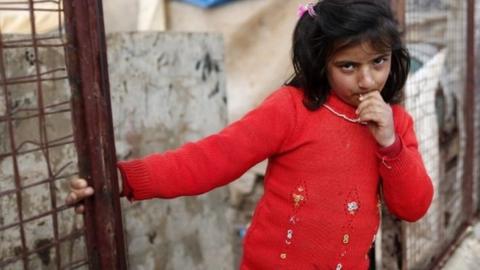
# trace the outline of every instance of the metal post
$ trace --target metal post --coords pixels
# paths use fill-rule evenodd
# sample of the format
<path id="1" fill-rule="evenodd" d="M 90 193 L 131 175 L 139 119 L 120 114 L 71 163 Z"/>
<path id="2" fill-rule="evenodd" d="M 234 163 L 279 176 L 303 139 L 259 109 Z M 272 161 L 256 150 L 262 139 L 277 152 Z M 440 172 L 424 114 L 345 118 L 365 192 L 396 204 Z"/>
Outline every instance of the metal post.
<path id="1" fill-rule="evenodd" d="M 464 111 L 466 134 L 466 140 L 464 162 L 463 189 L 463 206 L 469 223 L 473 219 L 474 211 L 473 200 L 474 190 L 473 185 L 475 145 L 475 58 L 475 0 L 467 0 L 467 44 L 466 57 L 467 61 L 466 76 L 466 84 L 464 106 Z"/>
<path id="2" fill-rule="evenodd" d="M 399 264 L 399 269 L 403 270 L 407 269 L 408 264 L 407 251 L 407 225 L 403 222 L 397 221 L 391 224 L 395 224 L 396 228 L 393 229 L 399 233 L 401 253 L 396 255 L 398 256 L 397 260 Z M 390 0 L 390 3 L 398 24 L 398 27 L 402 37 L 403 43 L 406 39 L 406 4 L 405 0 Z"/>
<path id="3" fill-rule="evenodd" d="M 70 46 L 67 47 L 67 64 L 72 90 L 72 102 L 75 140 L 79 158 L 79 164 L 80 176 L 86 179 L 95 190 L 95 195 L 86 201 L 85 225 L 90 268 L 95 269 L 126 269 L 126 256 L 117 179 L 115 150 L 111 112 L 105 36 L 103 19 L 102 0 L 64 0 L 65 19 L 67 36 Z"/>
<path id="4" fill-rule="evenodd" d="M 390 0 L 391 6 L 397 20 L 399 29 L 402 34 L 402 35 L 405 39 L 406 24 L 406 20 L 405 18 L 406 12 L 405 5 L 405 0 Z"/>

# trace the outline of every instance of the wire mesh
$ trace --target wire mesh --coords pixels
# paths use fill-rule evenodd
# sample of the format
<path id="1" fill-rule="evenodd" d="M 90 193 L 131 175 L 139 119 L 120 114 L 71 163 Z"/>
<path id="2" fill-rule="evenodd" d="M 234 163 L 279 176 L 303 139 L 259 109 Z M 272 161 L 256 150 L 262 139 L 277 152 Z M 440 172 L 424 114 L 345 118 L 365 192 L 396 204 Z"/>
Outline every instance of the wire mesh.
<path id="1" fill-rule="evenodd" d="M 88 269 L 88 262 L 85 241 L 85 231 L 82 218 L 74 214 L 72 208 L 64 204 L 69 178 L 78 174 L 77 155 L 74 144 L 72 121 L 71 95 L 66 68 L 65 49 L 68 45 L 64 34 L 63 23 L 63 1 L 9 1 L 1 0 L 0 6 L 0 183 L 0 269 Z"/>
<path id="2" fill-rule="evenodd" d="M 465 96 L 467 63 L 467 1 L 459 0 L 452 1 L 436 0 L 423 1 L 410 0 L 406 2 L 406 42 L 412 57 L 412 72 L 406 87 L 406 107 L 411 113 L 414 119 L 421 152 L 427 169 L 432 179 L 436 191 L 432 205 L 427 215 L 421 221 L 411 224 L 404 224 L 404 269 L 428 269 L 455 240 L 470 218 L 468 211 L 465 206 L 468 195 L 464 191 L 464 180 L 463 176 L 465 169 L 463 157 L 465 152 L 464 100 Z"/>

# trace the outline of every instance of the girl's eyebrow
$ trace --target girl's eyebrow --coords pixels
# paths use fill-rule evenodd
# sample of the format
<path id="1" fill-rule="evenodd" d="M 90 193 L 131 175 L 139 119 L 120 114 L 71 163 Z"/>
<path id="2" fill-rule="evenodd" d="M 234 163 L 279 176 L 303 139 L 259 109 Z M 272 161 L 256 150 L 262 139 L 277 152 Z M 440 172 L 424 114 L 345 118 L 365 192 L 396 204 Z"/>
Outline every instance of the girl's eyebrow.
<path id="1" fill-rule="evenodd" d="M 344 59 L 336 61 L 334 61 L 335 66 L 336 65 L 351 64 L 360 64 L 360 62 L 357 62 L 353 60 L 346 59 L 342 60 Z M 371 58 L 368 60 L 370 61 L 378 59 L 378 58 L 389 57 L 391 56 L 391 53 L 383 53 L 381 54 L 377 54 L 375 55 Z"/>
<path id="2" fill-rule="evenodd" d="M 392 53 L 390 52 L 386 52 L 388 53 L 380 53 L 378 54 L 374 57 L 371 59 L 375 59 L 383 57 L 388 57 L 392 55 Z"/>

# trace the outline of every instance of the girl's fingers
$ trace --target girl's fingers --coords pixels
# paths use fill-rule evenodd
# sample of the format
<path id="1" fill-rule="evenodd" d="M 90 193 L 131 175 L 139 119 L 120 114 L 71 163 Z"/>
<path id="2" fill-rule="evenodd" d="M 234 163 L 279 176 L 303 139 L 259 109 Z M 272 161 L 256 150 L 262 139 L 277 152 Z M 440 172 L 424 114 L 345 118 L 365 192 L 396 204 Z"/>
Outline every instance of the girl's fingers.
<path id="1" fill-rule="evenodd" d="M 356 112 L 361 122 L 366 122 L 371 132 L 375 138 L 378 143 L 383 146 L 387 146 L 391 144 L 392 138 L 395 138 L 393 119 L 393 113 L 392 109 L 389 104 L 386 103 L 378 91 L 374 91 L 366 94 L 360 98 L 360 103 L 357 108 Z"/>
<path id="2" fill-rule="evenodd" d="M 386 104 L 379 94 L 370 94 L 367 98 L 363 98 L 356 111 L 357 114 L 362 121 L 374 121 L 380 124 L 384 122 L 388 122 L 388 119 L 392 117 L 392 113 L 391 108 L 388 104 Z"/>
<path id="3" fill-rule="evenodd" d="M 85 179 L 79 178 L 78 178 L 70 181 L 70 185 L 72 189 L 80 189 L 85 188 L 87 187 L 87 183 Z"/>
<path id="4" fill-rule="evenodd" d="M 373 122 L 377 124 L 377 125 L 381 125 L 382 121 L 382 120 L 378 113 L 372 113 L 371 112 L 367 113 L 361 114 L 359 118 L 361 122 Z"/>
<path id="5" fill-rule="evenodd" d="M 77 203 L 82 200 L 94 194 L 94 192 L 93 188 L 89 187 L 85 187 L 87 188 L 76 189 L 72 189 L 70 193 L 67 196 L 66 200 L 65 200 L 68 205 L 72 205 Z"/>
<path id="6" fill-rule="evenodd" d="M 86 180 L 81 178 L 75 178 L 77 179 L 72 179 L 70 182 L 70 192 L 65 199 L 65 203 L 68 205 L 75 205 L 74 210 L 77 214 L 81 214 L 84 213 L 85 209 L 83 204 L 78 202 L 80 202 L 86 198 L 93 195 L 94 194 L 94 190 L 93 188 L 88 186 L 88 184 Z"/>
<path id="7" fill-rule="evenodd" d="M 84 212 L 84 205 L 82 204 L 75 207 L 75 213 L 79 214 L 83 214 Z"/>
<path id="8" fill-rule="evenodd" d="M 381 96 L 381 92 L 377 90 L 373 90 L 367 93 L 363 94 L 360 95 L 361 100 L 362 98 L 364 99 L 372 97 L 379 97 L 383 99 Z"/>
<path id="9" fill-rule="evenodd" d="M 384 102 L 382 97 L 378 91 L 373 91 L 366 94 L 362 95 L 361 94 L 359 98 L 360 104 L 368 101 L 377 100 Z"/>
<path id="10" fill-rule="evenodd" d="M 365 109 L 373 107 L 376 108 L 383 108 L 387 106 L 388 106 L 383 100 L 379 99 L 374 97 L 374 98 L 363 99 L 356 109 L 356 113 L 359 114 L 361 114 Z"/>
<path id="11" fill-rule="evenodd" d="M 67 205 L 71 205 L 73 204 L 77 201 L 77 197 L 75 193 L 74 192 L 70 192 L 67 196 L 65 200 L 65 201 Z"/>
<path id="12" fill-rule="evenodd" d="M 364 118 L 368 116 L 366 115 L 371 115 L 375 116 L 375 119 L 381 120 L 385 118 L 385 117 L 389 115 L 389 111 L 387 111 L 387 109 L 380 106 L 371 105 L 373 106 L 369 106 L 362 108 L 361 107 L 358 111 L 358 116 L 361 120 L 365 120 Z"/>

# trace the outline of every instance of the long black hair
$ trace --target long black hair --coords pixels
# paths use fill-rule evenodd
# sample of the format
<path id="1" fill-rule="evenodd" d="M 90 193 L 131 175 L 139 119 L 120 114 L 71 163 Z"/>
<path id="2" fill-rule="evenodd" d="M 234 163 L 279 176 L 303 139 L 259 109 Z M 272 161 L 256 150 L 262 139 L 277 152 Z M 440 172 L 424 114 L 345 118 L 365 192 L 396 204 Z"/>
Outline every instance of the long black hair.
<path id="1" fill-rule="evenodd" d="M 330 87 L 327 77 L 327 64 L 331 56 L 340 49 L 365 42 L 369 42 L 378 51 L 392 51 L 391 70 L 384 88 L 381 93 L 385 101 L 392 104 L 401 102 L 403 98 L 403 88 L 410 69 L 410 56 L 402 42 L 400 33 L 388 0 L 323 0 L 313 6 L 316 16 L 305 12 L 298 22 L 293 33 L 292 58 L 294 73 L 286 85 L 294 86 L 303 90 L 304 94 L 304 105 L 311 110 L 316 110 L 324 103 L 330 91 Z"/>

